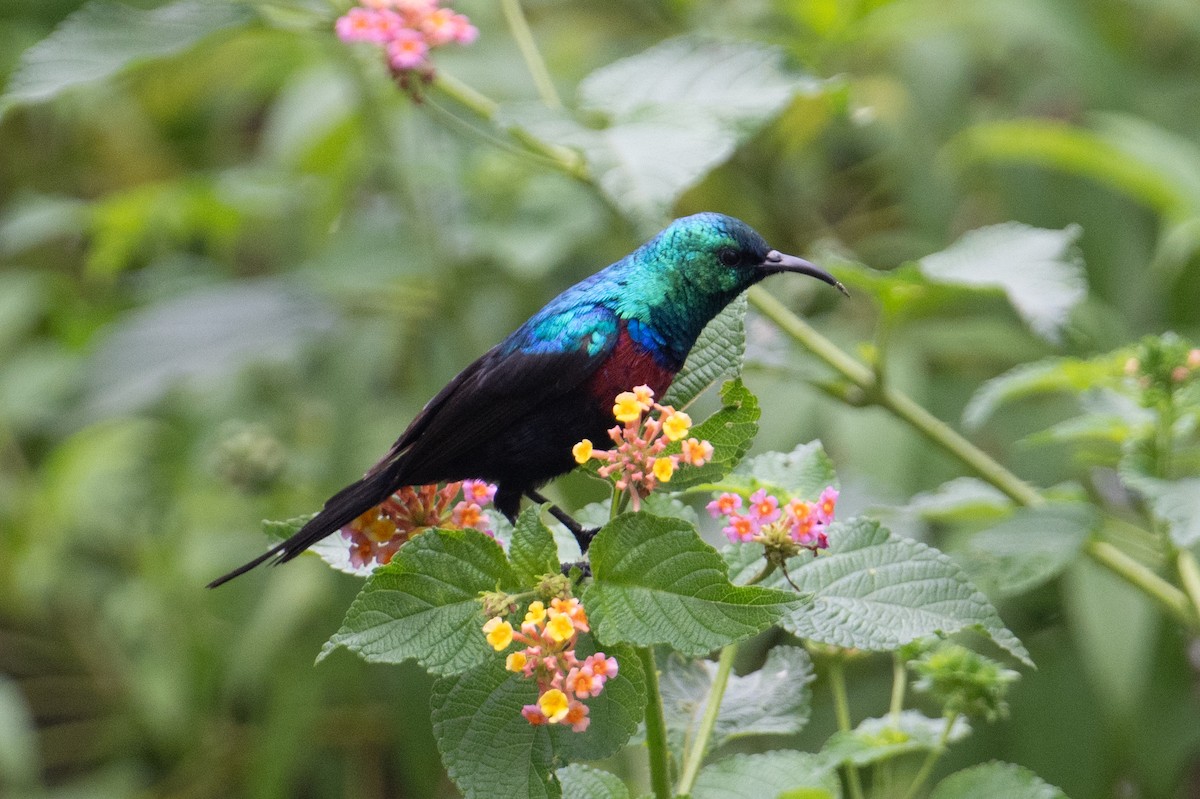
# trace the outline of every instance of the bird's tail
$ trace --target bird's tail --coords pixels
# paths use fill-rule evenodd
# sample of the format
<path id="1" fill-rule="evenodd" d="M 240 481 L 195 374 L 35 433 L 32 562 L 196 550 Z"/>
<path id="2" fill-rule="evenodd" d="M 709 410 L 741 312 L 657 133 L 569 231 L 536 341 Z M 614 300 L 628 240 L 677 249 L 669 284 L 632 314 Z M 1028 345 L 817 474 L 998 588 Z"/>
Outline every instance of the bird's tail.
<path id="1" fill-rule="evenodd" d="M 396 464 L 392 467 L 371 472 L 362 479 L 344 488 L 329 499 L 320 512 L 289 538 L 247 563 L 208 584 L 208 588 L 215 588 L 273 558 L 273 565 L 285 562 L 295 557 L 319 541 L 347 524 L 371 508 L 381 503 L 391 495 L 397 485 Z"/>

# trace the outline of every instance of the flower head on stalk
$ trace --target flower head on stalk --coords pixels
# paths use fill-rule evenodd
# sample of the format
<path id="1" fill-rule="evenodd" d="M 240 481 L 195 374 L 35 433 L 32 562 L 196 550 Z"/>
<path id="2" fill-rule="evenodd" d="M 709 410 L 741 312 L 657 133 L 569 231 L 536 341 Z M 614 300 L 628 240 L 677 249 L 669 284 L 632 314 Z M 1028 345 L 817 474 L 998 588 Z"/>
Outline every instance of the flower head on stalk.
<path id="1" fill-rule="evenodd" d="M 784 559 L 798 553 L 801 548 L 815 553 L 828 547 L 826 529 L 833 519 L 839 492 L 831 486 L 824 489 L 814 503 L 794 498 L 781 507 L 778 498 L 761 489 L 751 494 L 746 511 L 742 513 L 743 497 L 731 492 L 722 493 L 705 507 L 713 518 L 724 518 L 726 524 L 723 531 L 732 543 L 760 542 Z"/>
<path id="2" fill-rule="evenodd" d="M 367 42 L 383 48 L 389 68 L 405 87 L 411 87 L 409 77 L 414 74 L 426 80 L 432 78 L 433 68 L 429 60 L 429 53 L 434 48 L 453 43 L 468 45 L 478 37 L 478 31 L 466 16 L 441 5 L 441 0 L 361 0 L 335 22 L 337 36 L 345 42 Z"/>
<path id="3" fill-rule="evenodd" d="M 480 480 L 467 480 L 448 484 L 440 488 L 435 484 L 402 488 L 382 503 L 356 518 L 339 531 L 349 543 L 351 564 L 357 568 L 366 567 L 373 562 L 382 565 L 389 563 L 402 544 L 419 533 L 431 528 L 454 529 L 473 528 L 494 537 L 482 508 L 491 502 L 496 490 L 495 486 Z M 461 491 L 462 499 L 455 502 Z"/>
<path id="4" fill-rule="evenodd" d="M 518 632 L 501 616 L 492 617 L 482 628 L 489 644 L 498 652 L 507 649 L 513 641 L 525 645 L 523 649 L 509 653 L 506 658 L 506 669 L 537 681 L 538 701 L 523 708 L 522 714 L 531 725 L 567 724 L 576 732 L 583 732 L 589 726 L 588 707 L 581 701 L 599 695 L 607 681 L 618 674 L 617 660 L 599 651 L 582 659 L 577 657 L 575 649 L 579 633 L 589 631 L 588 618 L 577 598 L 554 597 L 548 607 L 540 600 L 531 602 Z"/>
<path id="5" fill-rule="evenodd" d="M 577 463 L 583 464 L 594 458 L 605 463 L 597 470 L 602 478 L 613 478 L 617 491 L 629 491 L 633 510 L 638 510 L 641 501 L 661 483 L 669 482 L 680 465 L 701 466 L 712 459 L 714 452 L 712 443 L 688 436 L 692 422 L 688 414 L 655 402 L 653 389 L 643 385 L 617 395 L 614 402 L 613 416 L 620 423 L 607 431 L 614 448 L 598 451 L 590 440 L 584 439 L 573 446 L 572 453 Z M 679 441 L 680 452 L 671 454 L 665 452 L 669 445 Z"/>

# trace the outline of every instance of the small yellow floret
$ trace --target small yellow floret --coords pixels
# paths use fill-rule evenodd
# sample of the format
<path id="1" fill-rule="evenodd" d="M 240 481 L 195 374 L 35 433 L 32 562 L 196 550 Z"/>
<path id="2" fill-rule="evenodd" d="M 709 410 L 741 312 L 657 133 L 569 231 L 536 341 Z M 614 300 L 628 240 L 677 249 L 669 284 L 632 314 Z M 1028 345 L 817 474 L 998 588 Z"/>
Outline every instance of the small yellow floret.
<path id="1" fill-rule="evenodd" d="M 658 481 L 664 483 L 669 482 L 675 469 L 675 465 L 669 457 L 656 458 L 653 467 L 653 474 Z"/>
<path id="2" fill-rule="evenodd" d="M 510 623 L 500 617 L 493 617 L 482 628 L 487 638 L 488 643 L 497 651 L 501 651 L 509 646 L 513 640 L 514 630 Z"/>
<path id="3" fill-rule="evenodd" d="M 681 411 L 676 411 L 667 415 L 663 421 L 663 431 L 669 440 L 673 442 L 677 441 L 686 436 L 690 429 L 692 421 L 689 415 Z"/>
<path id="4" fill-rule="evenodd" d="M 593 443 L 588 439 L 584 439 L 575 444 L 571 451 L 577 464 L 584 464 L 592 457 L 593 449 Z"/>
<path id="5" fill-rule="evenodd" d="M 643 411 L 649 410 L 653 402 L 654 392 L 648 385 L 641 385 L 633 388 L 633 393 L 638 403 Z"/>
<path id="6" fill-rule="evenodd" d="M 551 619 L 547 624 L 545 629 L 548 636 L 557 643 L 561 643 L 569 639 L 575 632 L 575 626 L 569 616 L 565 613 L 551 612 Z"/>
<path id="7" fill-rule="evenodd" d="M 506 659 L 506 670 L 514 672 L 518 672 L 522 671 L 526 664 L 527 658 L 524 652 L 515 652 L 508 655 Z"/>
<path id="8" fill-rule="evenodd" d="M 546 615 L 544 603 L 539 600 L 534 600 L 529 606 L 524 621 L 527 623 L 538 623 L 542 622 Z"/>
<path id="9" fill-rule="evenodd" d="M 636 396 L 633 392 L 623 392 L 617 395 L 613 409 L 613 413 L 616 420 L 625 423 L 638 421 L 644 409 Z"/>
<path id="10" fill-rule="evenodd" d="M 564 692 L 558 689 L 550 689 L 539 698 L 538 705 L 549 721 L 553 723 L 560 721 L 566 716 L 569 708 L 569 702 Z"/>

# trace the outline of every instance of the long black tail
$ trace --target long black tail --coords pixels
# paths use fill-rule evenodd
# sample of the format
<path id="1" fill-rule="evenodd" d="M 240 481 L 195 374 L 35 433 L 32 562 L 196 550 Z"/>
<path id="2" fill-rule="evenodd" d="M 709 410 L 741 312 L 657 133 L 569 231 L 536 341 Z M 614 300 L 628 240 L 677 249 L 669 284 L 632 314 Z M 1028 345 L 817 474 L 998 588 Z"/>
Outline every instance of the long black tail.
<path id="1" fill-rule="evenodd" d="M 402 483 L 397 482 L 401 464 L 397 463 L 373 473 L 339 491 L 327 501 L 321 511 L 292 536 L 249 562 L 208 584 L 208 588 L 215 588 L 273 558 L 273 565 L 285 562 L 297 556 L 317 542 L 341 528 L 366 511 L 387 499 Z"/>

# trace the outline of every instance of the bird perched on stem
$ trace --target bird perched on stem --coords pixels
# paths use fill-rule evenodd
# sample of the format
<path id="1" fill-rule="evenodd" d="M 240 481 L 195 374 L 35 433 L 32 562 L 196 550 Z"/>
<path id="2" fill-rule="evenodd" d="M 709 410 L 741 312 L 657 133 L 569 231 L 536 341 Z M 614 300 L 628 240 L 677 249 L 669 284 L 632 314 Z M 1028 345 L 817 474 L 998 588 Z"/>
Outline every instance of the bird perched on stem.
<path id="1" fill-rule="evenodd" d="M 295 535 L 209 585 L 214 588 L 267 560 L 284 563 L 379 504 L 403 487 L 474 478 L 496 483 L 495 506 L 511 520 L 517 515 L 522 497 L 545 501 L 537 491 L 542 484 L 573 469 L 572 445 L 584 438 L 602 442 L 611 423 L 614 396 L 635 386 L 648 385 L 660 396 L 669 386 L 705 325 L 741 292 L 770 275 L 788 271 L 808 275 L 846 291 L 830 274 L 805 260 L 778 252 L 744 222 L 722 214 L 704 213 L 678 219 L 631 254 L 564 291 L 500 343 L 463 370 L 429 402 L 387 452 L 362 478 L 338 492 Z M 570 528 L 585 551 L 591 535 L 560 509 L 550 510 Z"/>

